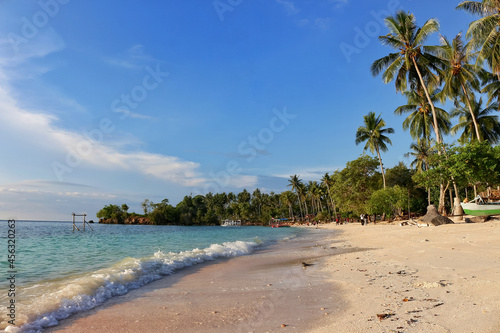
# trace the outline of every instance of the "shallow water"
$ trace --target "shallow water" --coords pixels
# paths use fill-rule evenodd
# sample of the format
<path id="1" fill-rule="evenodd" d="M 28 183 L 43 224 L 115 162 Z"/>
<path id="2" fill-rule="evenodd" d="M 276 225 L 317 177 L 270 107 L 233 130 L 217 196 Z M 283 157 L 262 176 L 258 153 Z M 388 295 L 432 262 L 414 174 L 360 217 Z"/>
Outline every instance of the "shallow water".
<path id="1" fill-rule="evenodd" d="M 57 325 L 58 321 L 78 312 L 90 309 L 115 296 L 121 295 L 183 268 L 207 261 L 248 254 L 260 246 L 285 238 L 295 237 L 305 231 L 298 228 L 234 227 L 194 227 L 92 224 L 93 231 L 72 231 L 72 224 L 67 222 L 50 222 L 16 221 L 15 228 L 9 228 L 6 221 L 0 221 L 0 237 L 2 245 L 8 243 L 9 229 L 15 229 L 15 261 L 7 262 L 7 246 L 4 246 L 4 255 L 0 256 L 0 270 L 5 273 L 15 272 L 15 297 L 12 293 L 9 279 L 0 280 L 0 289 L 5 291 L 0 294 L 0 304 L 6 305 L 15 300 L 15 326 L 24 324 L 23 331 L 37 332 L 48 326 Z M 7 326 L 8 316 L 0 325 L 1 330 Z M 14 331 L 14 327 L 8 327 L 6 331 Z"/>

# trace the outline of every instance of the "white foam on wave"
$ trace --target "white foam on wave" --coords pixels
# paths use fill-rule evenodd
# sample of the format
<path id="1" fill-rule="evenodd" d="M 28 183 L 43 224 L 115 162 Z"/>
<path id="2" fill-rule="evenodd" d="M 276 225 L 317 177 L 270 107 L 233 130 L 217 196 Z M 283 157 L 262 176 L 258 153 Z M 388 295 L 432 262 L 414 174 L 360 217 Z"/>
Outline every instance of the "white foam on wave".
<path id="1" fill-rule="evenodd" d="M 4 330 L 8 332 L 41 332 L 43 328 L 58 325 L 60 320 L 67 318 L 73 314 L 91 309 L 112 297 L 125 294 L 129 291 L 143 286 L 164 276 L 169 275 L 182 268 L 217 259 L 240 256 L 251 253 L 259 242 L 234 241 L 221 244 L 213 244 L 204 249 L 195 249 L 178 253 L 165 253 L 158 251 L 151 257 L 139 258 L 127 258 L 108 268 L 89 273 L 63 282 L 59 287 L 40 297 L 27 307 L 27 323 L 19 328 L 9 326 Z"/>

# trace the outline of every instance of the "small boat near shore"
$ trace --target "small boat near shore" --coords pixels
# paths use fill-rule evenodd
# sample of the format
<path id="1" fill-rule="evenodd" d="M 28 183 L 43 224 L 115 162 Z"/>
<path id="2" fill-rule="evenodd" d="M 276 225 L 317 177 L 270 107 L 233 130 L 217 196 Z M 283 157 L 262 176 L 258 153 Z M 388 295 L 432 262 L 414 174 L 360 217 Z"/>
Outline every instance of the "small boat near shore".
<path id="1" fill-rule="evenodd" d="M 272 218 L 270 222 L 270 226 L 273 228 L 277 228 L 290 227 L 290 226 L 288 223 L 288 219 L 284 218 L 278 219 Z"/>
<path id="2" fill-rule="evenodd" d="M 500 215 L 500 191 L 496 190 L 489 190 L 489 191 L 481 193 L 474 199 L 470 202 L 462 202 L 461 205 L 464 211 L 464 213 L 468 215 L 479 216 Z"/>
<path id="3" fill-rule="evenodd" d="M 241 226 L 241 220 L 231 220 L 227 219 L 223 221 L 222 220 L 221 226 L 226 227 L 237 226 Z"/>

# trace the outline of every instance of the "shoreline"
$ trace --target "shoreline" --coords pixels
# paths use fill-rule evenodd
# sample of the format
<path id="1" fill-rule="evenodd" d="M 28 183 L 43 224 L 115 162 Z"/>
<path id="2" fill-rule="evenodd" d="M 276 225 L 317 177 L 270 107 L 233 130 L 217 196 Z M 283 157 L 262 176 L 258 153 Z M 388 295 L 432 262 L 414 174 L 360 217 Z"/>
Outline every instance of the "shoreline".
<path id="1" fill-rule="evenodd" d="M 315 263 L 327 255 L 324 248 L 335 231 L 319 230 L 311 230 L 295 239 L 283 241 L 267 246 L 248 255 L 205 263 L 189 267 L 121 296 L 116 297 L 93 309 L 73 316 L 60 322 L 58 326 L 47 328 L 43 332 L 86 332 L 90 331 L 143 332 L 167 331 L 172 332 L 236 332 L 275 331 L 284 325 L 289 330 L 300 332 L 306 331 L 316 321 L 323 321 L 326 313 L 332 311 L 334 301 L 340 300 L 340 295 L 322 274 L 318 274 L 321 265 Z M 303 267 L 303 260 L 311 265 Z M 325 301 L 324 294 L 329 295 Z"/>
<path id="2" fill-rule="evenodd" d="M 283 331 L 320 333 L 333 332 L 496 332 L 500 331 L 500 220 L 484 223 L 460 223 L 431 227 L 404 226 L 381 224 L 364 226 L 353 224 L 337 226 L 333 224 L 308 227 L 312 231 L 302 239 L 287 241 L 267 247 L 249 255 L 207 263 L 188 268 L 119 297 L 113 299 L 94 309 L 62 321 L 58 326 L 44 330 L 47 332 L 85 332 L 89 330 L 125 332 L 143 331 L 196 332 L 272 332 Z M 302 268 L 302 261 L 312 265 Z"/>

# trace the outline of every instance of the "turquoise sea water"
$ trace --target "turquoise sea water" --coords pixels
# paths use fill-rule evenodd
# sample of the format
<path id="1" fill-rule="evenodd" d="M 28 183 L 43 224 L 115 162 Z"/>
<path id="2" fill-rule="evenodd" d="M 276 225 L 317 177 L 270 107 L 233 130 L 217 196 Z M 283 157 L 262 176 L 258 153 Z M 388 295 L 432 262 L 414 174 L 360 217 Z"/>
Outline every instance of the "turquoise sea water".
<path id="1" fill-rule="evenodd" d="M 57 325 L 58 321 L 78 312 L 93 308 L 108 299 L 128 292 L 183 268 L 207 261 L 248 254 L 262 246 L 282 239 L 295 237 L 305 231 L 297 228 L 235 227 L 190 227 L 168 226 L 117 225 L 91 224 L 92 232 L 87 226 L 86 231 L 72 231 L 72 224 L 67 222 L 49 222 L 15 221 L 15 261 L 9 263 L 7 243 L 10 229 L 6 221 L 0 221 L 0 237 L 3 251 L 0 255 L 0 270 L 8 277 L 15 271 L 15 297 L 10 292 L 12 282 L 7 279 L 0 279 L 0 305 L 4 310 L 13 298 L 15 302 L 15 320 L 16 326 L 24 324 L 21 331 L 32 332 L 42 331 L 44 327 Z M 15 327 L 7 327 L 9 318 L 2 314 L 1 330 L 16 331 Z M 13 239 L 12 230 L 9 237 Z"/>

